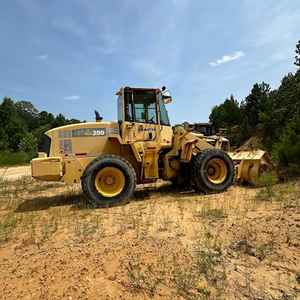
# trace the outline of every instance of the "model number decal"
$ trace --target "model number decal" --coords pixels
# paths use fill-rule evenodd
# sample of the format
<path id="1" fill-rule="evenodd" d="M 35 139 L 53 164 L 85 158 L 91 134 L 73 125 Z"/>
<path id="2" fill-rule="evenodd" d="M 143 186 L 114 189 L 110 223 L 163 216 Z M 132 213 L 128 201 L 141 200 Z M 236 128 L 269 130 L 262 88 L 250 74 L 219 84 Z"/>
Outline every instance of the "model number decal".
<path id="1" fill-rule="evenodd" d="M 102 127 L 104 128 L 82 128 L 70 130 L 63 130 L 59 131 L 59 138 L 64 138 L 64 139 L 68 138 L 79 137 L 103 137 L 109 135 L 119 135 L 119 128 L 115 127 L 109 128 Z"/>
<path id="2" fill-rule="evenodd" d="M 93 129 L 92 135 L 95 136 L 105 136 L 106 134 L 106 130 L 104 129 L 95 129 L 94 131 Z"/>
<path id="3" fill-rule="evenodd" d="M 102 137 L 107 135 L 107 128 L 81 128 L 79 129 L 75 129 L 68 131 L 64 130 L 59 132 L 59 137 L 62 138 L 82 137 Z"/>
<path id="4" fill-rule="evenodd" d="M 106 136 L 106 128 L 83 128 L 79 129 L 76 129 L 72 130 L 72 137 L 80 137 L 97 136 Z"/>

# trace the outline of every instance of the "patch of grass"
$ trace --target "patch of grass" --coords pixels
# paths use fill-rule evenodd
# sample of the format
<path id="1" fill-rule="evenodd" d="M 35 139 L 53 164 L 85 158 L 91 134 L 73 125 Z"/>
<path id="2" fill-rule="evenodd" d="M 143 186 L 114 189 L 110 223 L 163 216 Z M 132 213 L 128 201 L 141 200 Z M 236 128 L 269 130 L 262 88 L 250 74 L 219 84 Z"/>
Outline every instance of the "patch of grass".
<path id="1" fill-rule="evenodd" d="M 269 189 L 264 189 L 266 188 L 262 189 L 257 192 L 255 196 L 255 200 L 260 201 L 270 201 L 270 202 L 272 201 L 274 196 L 275 196 L 275 194 L 273 190 L 274 189 L 267 188 Z"/>
<path id="2" fill-rule="evenodd" d="M 194 217 L 200 218 L 217 219 L 222 219 L 227 217 L 227 216 L 222 208 L 218 208 L 214 209 L 208 208 L 204 206 L 201 210 L 194 213 Z"/>
<path id="3" fill-rule="evenodd" d="M 268 255 L 272 254 L 273 250 L 273 244 L 271 243 L 264 243 L 256 246 L 256 257 L 260 260 L 264 260 Z"/>
<path id="4" fill-rule="evenodd" d="M 255 200 L 258 201 L 276 202 L 280 202 L 283 204 L 284 208 L 295 207 L 299 207 L 300 203 L 300 192 L 299 190 L 293 182 L 289 182 L 287 183 L 276 185 L 268 185 L 258 191 L 255 196 Z"/>
<path id="5" fill-rule="evenodd" d="M 176 289 L 177 293 L 185 299 L 191 299 L 189 300 L 199 299 L 199 292 L 202 293 L 206 290 L 205 294 L 209 296 L 211 293 L 202 286 L 199 286 L 200 290 L 197 290 L 199 284 L 202 285 L 201 280 L 200 274 L 198 273 L 196 268 L 194 268 L 192 264 L 179 264 L 175 257 L 174 258 L 172 269 L 171 280 L 171 285 Z"/>
<path id="6" fill-rule="evenodd" d="M 17 217 L 13 214 L 9 214 L 5 216 L 0 220 L 0 243 L 8 241 L 11 234 L 13 232 L 17 225 Z"/>
<path id="7" fill-rule="evenodd" d="M 1 176 L 0 178 L 0 198 L 3 197 L 8 194 L 9 186 L 9 182 L 3 178 Z"/>
<path id="8" fill-rule="evenodd" d="M 1 178 L 0 181 L 0 200 L 5 200 L 0 202 L 1 207 L 7 209 L 16 209 L 20 204 L 22 207 L 24 199 L 29 195 L 29 196 L 34 193 L 42 192 L 42 191 L 56 187 L 60 187 L 64 184 L 60 182 L 44 182 L 38 181 L 34 179 L 29 176 L 23 176 L 15 180 L 9 180 Z"/>
<path id="9" fill-rule="evenodd" d="M 157 230 L 160 232 L 164 232 L 168 231 L 169 227 L 173 222 L 173 221 L 169 216 L 165 215 L 161 217 L 160 216 L 158 228 Z"/>
<path id="10" fill-rule="evenodd" d="M 275 185 L 278 181 L 277 175 L 273 172 L 268 172 L 263 174 L 257 179 L 256 184 L 257 187 L 270 187 Z"/>
<path id="11" fill-rule="evenodd" d="M 231 244 L 230 248 L 235 251 L 237 251 L 257 258 L 261 261 L 265 259 L 265 258 L 273 253 L 274 243 L 273 239 L 270 242 L 266 243 L 251 242 L 246 239 L 242 239 Z"/>
<path id="12" fill-rule="evenodd" d="M 158 254 L 152 256 L 150 262 L 145 263 L 144 258 L 139 254 L 131 253 L 127 260 L 126 266 L 128 282 L 124 282 L 124 285 L 135 293 L 145 293 L 148 297 L 153 298 L 158 292 L 160 288 L 167 287 L 175 298 L 181 297 L 188 300 L 209 299 L 221 299 L 226 287 L 226 276 L 223 264 L 222 249 L 217 238 L 207 231 L 201 238 L 197 239 L 192 248 L 176 243 L 177 247 L 167 248 L 162 248 Z M 163 244 L 159 247 L 167 246 Z"/>
<path id="13" fill-rule="evenodd" d="M 272 173 L 266 173 L 259 177 L 256 185 L 259 187 L 263 187 L 257 193 L 255 199 L 259 201 L 272 201 L 275 195 L 274 189 L 274 185 L 276 184 L 278 180 L 276 175 Z"/>
<path id="14" fill-rule="evenodd" d="M 97 216 L 91 218 L 78 221 L 76 221 L 74 229 L 74 233 L 76 241 L 80 243 L 86 242 L 86 241 L 90 240 L 97 235 L 99 237 L 98 238 L 103 236 L 104 234 L 103 224 L 100 222 L 100 218 L 97 214 Z"/>
<path id="15" fill-rule="evenodd" d="M 53 217 L 50 221 L 44 224 L 41 230 L 41 242 L 45 242 L 50 239 L 57 230 L 58 228 L 58 222 Z"/>
<path id="16" fill-rule="evenodd" d="M 192 250 L 192 254 L 190 257 L 190 261 L 180 262 L 174 256 L 172 267 L 171 266 L 172 272 L 171 281 L 177 291 L 183 298 L 192 300 L 197 299 L 219 299 L 218 297 L 224 292 L 226 284 L 226 275 L 222 263 L 222 250 L 216 238 L 207 231 L 204 236 L 196 240 Z"/>
<path id="17" fill-rule="evenodd" d="M 33 179 L 31 176 L 22 176 L 17 179 L 13 180 L 9 180 L 1 178 L 0 179 L 0 195 L 4 196 L 10 194 L 19 194 L 25 192 L 33 192 L 46 190 L 50 188 L 61 186 L 63 186 L 64 185 L 60 182 L 44 182 Z"/>
<path id="18" fill-rule="evenodd" d="M 23 176 L 15 180 L 0 179 L 0 196 L 3 197 L 10 197 L 8 196 L 16 197 L 21 194 L 25 192 L 30 190 L 30 186 L 31 187 L 34 185 L 35 181 L 29 176 Z"/>
<path id="19" fill-rule="evenodd" d="M 163 277 L 157 275 L 153 270 L 153 265 L 149 264 L 143 268 L 141 261 L 139 256 L 134 255 L 130 257 L 127 268 L 127 274 L 129 282 L 129 288 L 135 292 L 139 292 L 144 291 L 149 297 L 154 297 L 156 291 L 158 287 L 163 281 Z"/>
<path id="20" fill-rule="evenodd" d="M 195 244 L 194 252 L 194 256 L 195 262 L 200 273 L 203 274 L 208 281 L 214 281 L 215 267 L 222 262 L 222 248 L 218 238 L 213 235 L 208 231 L 206 231 L 203 237 L 198 239 Z"/>
<path id="21" fill-rule="evenodd" d="M 300 205 L 300 191 L 298 190 L 297 189 L 295 184 L 291 182 L 281 185 L 279 185 L 276 190 L 276 196 L 274 200 L 282 202 L 284 208 L 288 208 L 299 207 Z"/>
<path id="22" fill-rule="evenodd" d="M 9 166 L 25 164 L 29 163 L 31 159 L 35 157 L 36 155 L 36 153 L 17 152 L 1 151 L 0 154 L 0 166 Z"/>

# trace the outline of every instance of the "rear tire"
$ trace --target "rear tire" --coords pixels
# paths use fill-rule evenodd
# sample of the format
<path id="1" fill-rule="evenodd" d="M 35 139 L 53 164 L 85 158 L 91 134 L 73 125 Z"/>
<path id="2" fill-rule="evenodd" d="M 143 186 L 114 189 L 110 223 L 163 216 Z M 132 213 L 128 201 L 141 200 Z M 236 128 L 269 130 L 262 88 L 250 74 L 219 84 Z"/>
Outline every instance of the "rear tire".
<path id="1" fill-rule="evenodd" d="M 201 191 L 206 193 L 213 192 L 221 192 L 227 189 L 233 183 L 235 175 L 234 163 L 227 153 L 222 150 L 216 149 L 208 149 L 201 152 L 194 156 L 191 162 L 191 170 L 192 182 L 194 187 L 197 191 Z"/>
<path id="2" fill-rule="evenodd" d="M 90 202 L 94 207 L 109 206 L 129 199 L 132 195 L 136 186 L 136 174 L 134 169 L 130 163 L 122 157 L 115 155 L 102 155 L 91 162 L 85 170 L 81 179 L 82 190 L 86 195 Z"/>

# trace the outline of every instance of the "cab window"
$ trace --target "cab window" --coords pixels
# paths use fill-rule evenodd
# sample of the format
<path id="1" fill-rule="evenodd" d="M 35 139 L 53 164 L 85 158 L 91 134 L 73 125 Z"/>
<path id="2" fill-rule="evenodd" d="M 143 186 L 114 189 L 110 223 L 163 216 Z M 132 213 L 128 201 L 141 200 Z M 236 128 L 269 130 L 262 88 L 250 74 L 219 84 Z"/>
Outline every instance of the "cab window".
<path id="1" fill-rule="evenodd" d="M 133 122 L 144 123 L 157 124 L 157 118 L 156 99 L 156 95 L 155 91 L 135 90 L 130 90 L 125 92 L 125 120 Z"/>

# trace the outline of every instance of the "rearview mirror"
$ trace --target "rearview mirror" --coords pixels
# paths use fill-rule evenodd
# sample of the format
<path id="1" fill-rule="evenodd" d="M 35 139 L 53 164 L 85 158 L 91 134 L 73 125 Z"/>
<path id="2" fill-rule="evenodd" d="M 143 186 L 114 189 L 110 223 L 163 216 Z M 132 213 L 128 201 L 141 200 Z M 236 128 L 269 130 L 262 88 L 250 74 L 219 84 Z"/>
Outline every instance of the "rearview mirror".
<path id="1" fill-rule="evenodd" d="M 167 104 L 172 102 L 172 98 L 169 90 L 164 86 L 163 85 L 161 92 L 162 90 L 162 98 L 165 104 Z"/>

